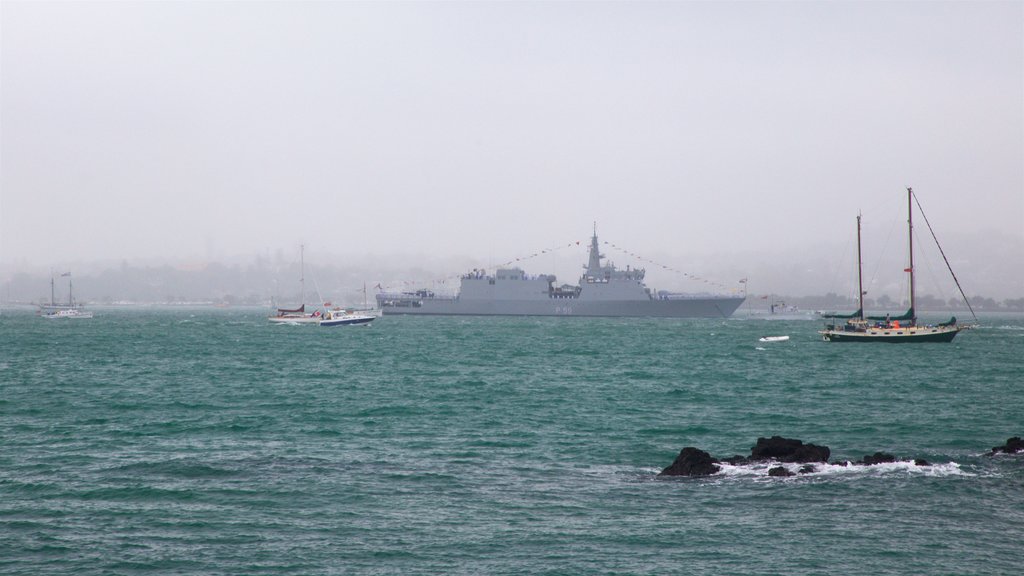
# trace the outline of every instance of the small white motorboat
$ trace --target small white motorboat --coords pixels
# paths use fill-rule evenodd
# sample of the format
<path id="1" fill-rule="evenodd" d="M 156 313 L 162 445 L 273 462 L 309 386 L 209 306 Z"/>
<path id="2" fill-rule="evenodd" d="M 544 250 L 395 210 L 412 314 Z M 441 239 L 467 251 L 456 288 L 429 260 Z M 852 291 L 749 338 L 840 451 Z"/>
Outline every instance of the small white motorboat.
<path id="1" fill-rule="evenodd" d="M 319 320 L 319 326 L 327 327 L 362 324 L 367 324 L 377 319 L 378 315 L 371 311 L 370 312 L 340 309 L 327 310 Z"/>
<path id="2" fill-rule="evenodd" d="M 787 341 L 791 338 L 787 335 L 782 335 L 778 336 L 764 336 L 759 339 L 760 342 L 772 342 Z"/>

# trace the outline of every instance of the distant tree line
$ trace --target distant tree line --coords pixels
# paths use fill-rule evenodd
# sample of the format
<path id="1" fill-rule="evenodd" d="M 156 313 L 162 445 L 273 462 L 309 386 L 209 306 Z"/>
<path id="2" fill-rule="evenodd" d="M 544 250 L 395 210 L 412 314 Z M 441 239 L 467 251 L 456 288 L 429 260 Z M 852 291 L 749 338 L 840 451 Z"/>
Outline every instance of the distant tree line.
<path id="1" fill-rule="evenodd" d="M 778 306 L 780 302 L 787 306 L 795 306 L 804 310 L 819 310 L 854 311 L 858 304 L 855 298 L 836 294 L 831 292 L 824 295 L 800 296 L 764 295 L 750 297 L 751 304 L 760 300 L 766 308 L 774 304 Z M 998 301 L 992 298 L 978 295 L 969 297 L 971 307 L 976 311 L 1024 311 L 1024 298 L 1014 298 Z M 917 296 L 916 306 L 918 310 L 929 311 L 965 311 L 969 308 L 961 298 L 942 299 L 929 294 Z M 865 298 L 864 303 L 866 310 L 896 310 L 909 307 L 909 300 L 896 301 L 885 294 L 877 298 Z"/>

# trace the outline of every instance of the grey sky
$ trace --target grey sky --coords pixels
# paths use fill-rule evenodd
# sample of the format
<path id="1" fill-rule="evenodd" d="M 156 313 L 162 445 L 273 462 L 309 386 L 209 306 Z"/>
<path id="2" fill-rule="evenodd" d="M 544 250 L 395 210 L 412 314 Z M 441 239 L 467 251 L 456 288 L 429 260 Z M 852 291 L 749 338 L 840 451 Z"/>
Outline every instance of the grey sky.
<path id="1" fill-rule="evenodd" d="M 587 237 L 595 220 L 602 238 L 680 268 L 715 263 L 717 274 L 767 274 L 766 259 L 785 270 L 847 246 L 858 210 L 880 230 L 902 216 L 904 185 L 914 186 L 948 251 L 969 250 L 975 258 L 1024 253 L 1024 6 L 1021 2 L 523 2 L 356 3 L 342 2 L 4 2 L 0 6 L 0 162 L 0 266 L 10 269 L 93 260 L 148 259 L 205 260 L 290 250 L 301 242 L 331 254 L 391 257 L 425 254 L 465 256 L 489 265 Z M 979 285 L 1024 285 L 1020 260 L 1000 278 L 974 278 Z"/>

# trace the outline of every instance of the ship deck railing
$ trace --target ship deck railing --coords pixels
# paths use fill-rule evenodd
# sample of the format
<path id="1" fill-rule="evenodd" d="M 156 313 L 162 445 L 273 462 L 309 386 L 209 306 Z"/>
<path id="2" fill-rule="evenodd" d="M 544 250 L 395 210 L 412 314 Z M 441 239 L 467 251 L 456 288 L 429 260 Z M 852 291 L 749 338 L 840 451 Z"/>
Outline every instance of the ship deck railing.
<path id="1" fill-rule="evenodd" d="M 434 293 L 423 295 L 406 292 L 381 292 L 376 295 L 377 300 L 455 300 L 457 296 L 448 294 L 434 294 Z"/>

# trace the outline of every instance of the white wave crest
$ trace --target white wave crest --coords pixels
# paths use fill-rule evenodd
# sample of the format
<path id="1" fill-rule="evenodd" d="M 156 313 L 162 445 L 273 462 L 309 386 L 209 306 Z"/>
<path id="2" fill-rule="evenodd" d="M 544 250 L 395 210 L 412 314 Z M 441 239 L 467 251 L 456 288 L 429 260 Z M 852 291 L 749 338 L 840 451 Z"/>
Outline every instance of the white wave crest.
<path id="1" fill-rule="evenodd" d="M 769 469 L 781 466 L 794 475 L 793 477 L 806 477 L 815 478 L 828 477 L 905 475 L 937 477 L 954 476 L 972 476 L 973 474 L 964 471 L 958 463 L 950 462 L 941 464 L 919 465 L 912 461 L 900 461 L 898 462 L 869 465 L 853 463 L 843 464 L 825 464 L 821 463 L 807 464 L 771 462 L 735 465 L 720 463 L 722 469 L 719 475 L 738 478 L 753 478 L 768 477 Z M 806 466 L 813 466 L 813 471 L 801 474 L 800 470 Z"/>

